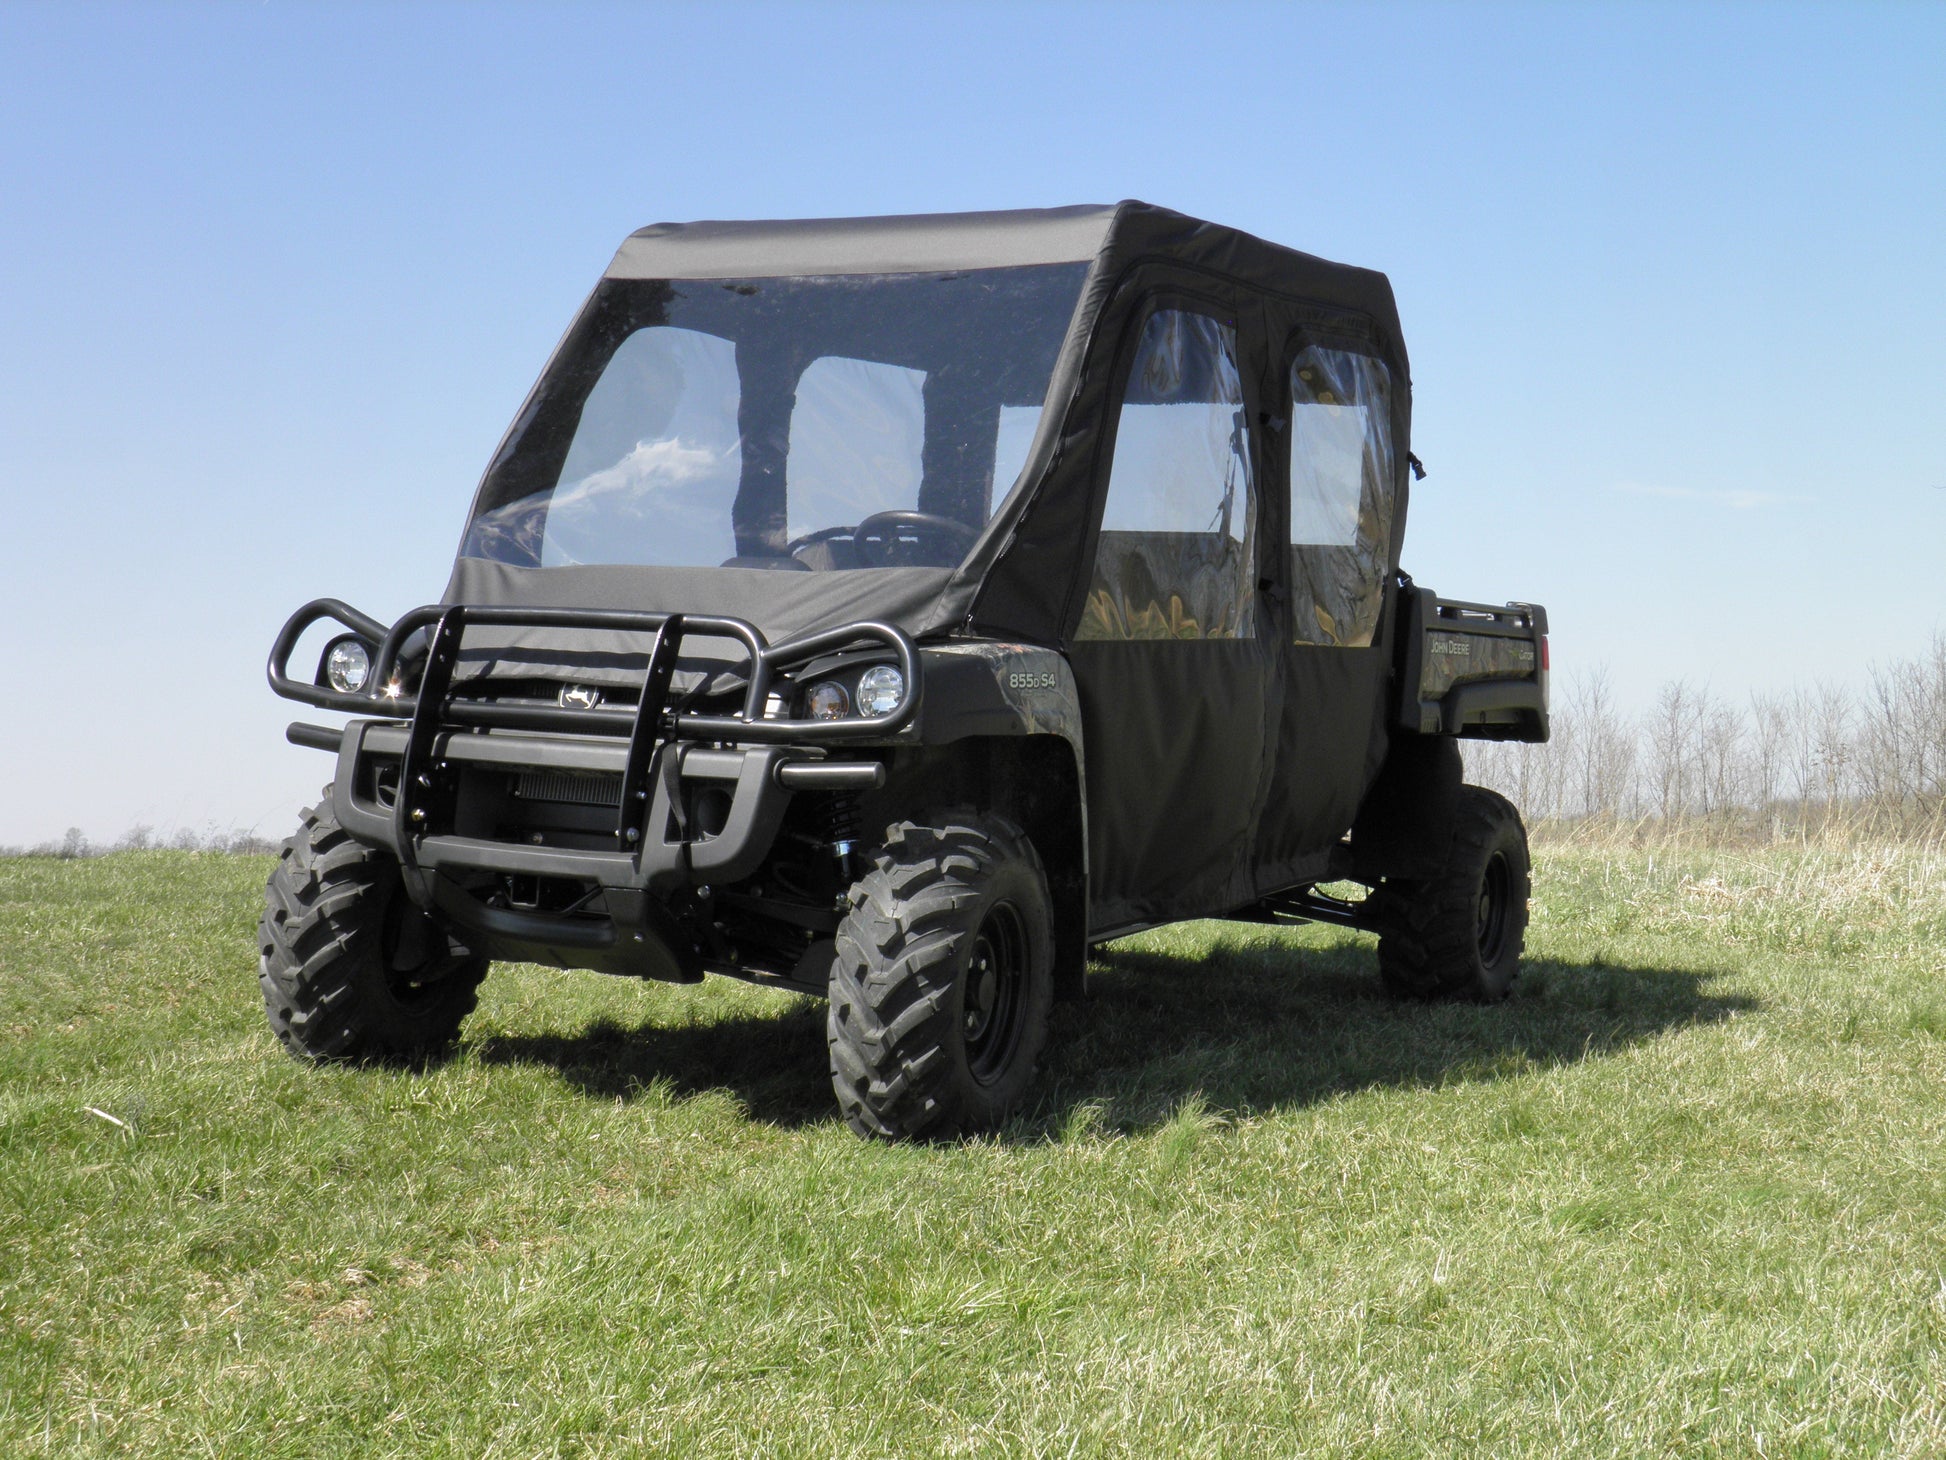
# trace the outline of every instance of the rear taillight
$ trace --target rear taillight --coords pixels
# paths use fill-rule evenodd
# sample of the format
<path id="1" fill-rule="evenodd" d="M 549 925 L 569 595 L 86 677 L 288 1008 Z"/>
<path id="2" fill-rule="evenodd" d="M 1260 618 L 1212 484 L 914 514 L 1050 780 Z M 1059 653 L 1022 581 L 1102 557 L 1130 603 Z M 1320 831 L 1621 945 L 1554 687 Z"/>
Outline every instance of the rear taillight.
<path id="1" fill-rule="evenodd" d="M 1542 671 L 1547 673 L 1550 669 L 1549 648 L 1549 636 L 1543 635 L 1540 640 L 1540 666 Z"/>

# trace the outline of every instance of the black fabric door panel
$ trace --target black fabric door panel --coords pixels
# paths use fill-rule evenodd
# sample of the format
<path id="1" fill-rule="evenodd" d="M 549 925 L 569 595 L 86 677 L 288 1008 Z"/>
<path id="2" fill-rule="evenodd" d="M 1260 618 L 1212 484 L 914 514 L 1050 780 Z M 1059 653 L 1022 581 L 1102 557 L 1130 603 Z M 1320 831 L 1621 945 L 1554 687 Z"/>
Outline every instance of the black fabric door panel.
<path id="1" fill-rule="evenodd" d="M 1371 774 L 1370 753 L 1379 725 L 1385 656 L 1383 648 L 1350 649 L 1289 644 L 1284 647 L 1285 689 L 1276 737 L 1275 762 L 1257 836 L 1257 891 L 1271 891 L 1304 874 L 1318 853 L 1340 839 L 1349 828 Z"/>
<path id="2" fill-rule="evenodd" d="M 1265 721 L 1269 650 L 1255 640 L 1080 641 L 1069 650 L 1081 697 L 1086 741 L 1090 845 L 1091 927 L 1102 928 L 1204 915 L 1237 907 L 1252 896 L 1250 859 L 1274 738 Z"/>

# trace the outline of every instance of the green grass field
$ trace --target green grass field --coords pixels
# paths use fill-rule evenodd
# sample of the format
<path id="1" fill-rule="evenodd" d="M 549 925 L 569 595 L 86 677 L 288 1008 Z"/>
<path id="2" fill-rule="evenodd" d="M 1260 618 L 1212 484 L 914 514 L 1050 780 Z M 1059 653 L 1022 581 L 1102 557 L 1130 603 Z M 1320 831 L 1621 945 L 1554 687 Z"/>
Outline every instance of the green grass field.
<path id="1" fill-rule="evenodd" d="M 1195 924 L 1114 945 L 1096 962 L 1089 1004 L 1061 1011 L 1036 1110 L 1001 1138 L 929 1150 L 865 1145 L 836 1122 L 824 1068 L 821 1007 L 720 982 L 685 990 L 523 968 L 496 968 L 455 1058 L 423 1072 L 301 1069 L 267 1034 L 255 982 L 253 932 L 266 860 L 172 853 L 0 861 L 0 1455 L 494 1455 L 1940 1455 L 1946 1436 L 1946 857 L 1927 851 L 1616 852 L 1542 848 L 1527 977 L 1501 1008 L 1401 1008 L 1378 996 L 1368 940 L 1348 932 Z"/>

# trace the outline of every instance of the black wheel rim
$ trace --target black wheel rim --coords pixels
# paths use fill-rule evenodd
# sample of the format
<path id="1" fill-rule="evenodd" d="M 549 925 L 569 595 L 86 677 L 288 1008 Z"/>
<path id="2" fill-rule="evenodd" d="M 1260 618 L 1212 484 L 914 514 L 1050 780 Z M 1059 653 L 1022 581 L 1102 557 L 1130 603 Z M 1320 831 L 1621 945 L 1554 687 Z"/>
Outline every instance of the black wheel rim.
<path id="1" fill-rule="evenodd" d="M 1495 852 L 1488 861 L 1481 882 L 1477 919 L 1477 947 L 1482 963 L 1488 966 L 1497 964 L 1505 950 L 1511 898 L 1512 873 L 1504 854 Z"/>
<path id="2" fill-rule="evenodd" d="M 1003 901 L 992 906 L 978 929 L 965 972 L 961 1004 L 963 1037 L 969 1068 L 974 1079 L 983 1086 L 994 1084 L 1006 1075 L 1019 1042 L 1027 974 L 1028 946 L 1023 918 L 1012 903 Z"/>

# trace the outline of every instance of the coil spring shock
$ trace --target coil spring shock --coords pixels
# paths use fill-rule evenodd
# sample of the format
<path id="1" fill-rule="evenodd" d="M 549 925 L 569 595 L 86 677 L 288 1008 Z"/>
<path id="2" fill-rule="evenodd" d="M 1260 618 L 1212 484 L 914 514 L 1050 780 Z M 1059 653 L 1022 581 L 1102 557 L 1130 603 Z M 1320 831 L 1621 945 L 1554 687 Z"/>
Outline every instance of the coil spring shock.
<path id="1" fill-rule="evenodd" d="M 815 810 L 819 836 L 830 846 L 847 883 L 855 880 L 855 853 L 862 822 L 858 793 L 849 791 L 829 792 L 820 798 Z"/>

